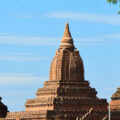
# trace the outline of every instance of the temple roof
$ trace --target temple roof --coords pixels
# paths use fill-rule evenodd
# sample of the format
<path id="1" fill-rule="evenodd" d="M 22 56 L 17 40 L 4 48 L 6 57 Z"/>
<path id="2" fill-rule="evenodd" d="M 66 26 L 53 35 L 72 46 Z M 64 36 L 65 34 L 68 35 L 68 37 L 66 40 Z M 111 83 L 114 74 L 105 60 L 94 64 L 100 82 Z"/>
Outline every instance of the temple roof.
<path id="1" fill-rule="evenodd" d="M 79 56 L 79 51 L 76 51 L 75 46 L 74 48 L 73 40 L 71 36 L 71 34 L 69 28 L 69 24 L 67 23 L 66 22 L 65 29 L 63 36 L 61 40 L 61 42 L 60 46 L 56 52 L 56 54 L 52 61 L 50 71 L 50 80 L 68 80 L 79 81 L 84 80 L 84 68 L 82 59 L 80 55 Z"/>
<path id="2" fill-rule="evenodd" d="M 112 95 L 111 99 L 114 100 L 120 100 L 120 87 L 118 87 L 116 92 Z"/>
<path id="3" fill-rule="evenodd" d="M 120 111 L 120 87 L 116 89 L 118 90 L 112 95 L 110 104 L 111 106 L 111 110 Z"/>

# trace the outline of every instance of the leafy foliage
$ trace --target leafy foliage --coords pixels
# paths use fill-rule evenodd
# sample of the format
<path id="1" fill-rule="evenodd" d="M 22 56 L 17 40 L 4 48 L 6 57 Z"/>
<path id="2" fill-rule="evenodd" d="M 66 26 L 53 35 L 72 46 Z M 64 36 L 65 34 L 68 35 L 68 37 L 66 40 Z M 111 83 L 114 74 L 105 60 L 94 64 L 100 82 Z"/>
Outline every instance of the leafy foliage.
<path id="1" fill-rule="evenodd" d="M 110 3 L 117 4 L 118 2 L 118 0 L 106 0 Z"/>
<path id="2" fill-rule="evenodd" d="M 106 0 L 110 3 L 111 3 L 115 4 L 120 3 L 120 0 Z M 120 11 L 118 11 L 118 14 L 120 14 Z M 120 5 L 119 6 L 120 8 Z"/>

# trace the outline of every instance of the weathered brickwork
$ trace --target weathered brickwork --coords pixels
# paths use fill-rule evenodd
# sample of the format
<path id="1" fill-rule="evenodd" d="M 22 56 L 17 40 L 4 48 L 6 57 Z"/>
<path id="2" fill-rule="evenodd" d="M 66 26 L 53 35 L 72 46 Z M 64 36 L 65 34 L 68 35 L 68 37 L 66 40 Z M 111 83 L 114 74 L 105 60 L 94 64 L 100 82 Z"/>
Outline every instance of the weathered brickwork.
<path id="1" fill-rule="evenodd" d="M 26 109 L 22 112 L 12 112 L 8 113 L 6 120 L 24 119 L 25 120 L 37 120 L 35 119 L 44 120 L 52 120 L 56 119 L 61 120 L 75 120 L 78 116 L 83 119 L 85 117 L 81 117 L 84 116 L 92 107 L 92 114 L 90 113 L 87 114 L 86 120 L 94 120 L 98 120 L 97 118 L 101 119 L 105 117 L 108 112 L 108 104 L 106 100 L 107 99 L 101 99 L 96 96 L 97 93 L 95 89 L 90 87 L 90 83 L 84 79 L 84 67 L 83 62 L 78 50 L 75 47 L 70 33 L 68 24 L 66 24 L 65 29 L 65 31 L 62 40 L 61 38 L 61 43 L 51 63 L 49 78 L 49 80 L 44 83 L 44 87 L 39 89 L 36 93 L 36 98 L 34 99 L 28 99 L 25 104 Z"/>
<path id="2" fill-rule="evenodd" d="M 120 88 L 117 88 L 117 91 L 112 95 L 110 105 L 111 103 L 111 110 L 120 111 Z"/>

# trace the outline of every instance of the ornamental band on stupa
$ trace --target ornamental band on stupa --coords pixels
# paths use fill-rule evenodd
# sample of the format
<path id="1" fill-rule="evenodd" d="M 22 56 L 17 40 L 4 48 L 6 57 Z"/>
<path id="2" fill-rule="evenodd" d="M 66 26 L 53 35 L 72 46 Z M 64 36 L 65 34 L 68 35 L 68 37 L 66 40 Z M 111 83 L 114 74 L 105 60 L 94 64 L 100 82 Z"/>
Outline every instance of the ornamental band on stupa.
<path id="1" fill-rule="evenodd" d="M 36 93 L 36 98 L 34 99 L 28 99 L 25 104 L 25 111 L 17 112 L 9 112 L 6 118 L 6 120 L 54 120 L 73 120 L 77 119 L 86 120 L 101 120 L 105 118 L 108 113 L 108 104 L 106 100 L 107 99 L 101 99 L 96 96 L 97 93 L 95 89 L 90 87 L 89 82 L 84 79 L 84 67 L 83 62 L 78 50 L 75 48 L 74 44 L 73 39 L 70 32 L 68 22 L 65 26 L 65 31 L 59 47 L 55 54 L 55 55 L 51 63 L 51 65 L 49 75 L 49 80 L 44 83 L 44 87 L 39 89 Z"/>

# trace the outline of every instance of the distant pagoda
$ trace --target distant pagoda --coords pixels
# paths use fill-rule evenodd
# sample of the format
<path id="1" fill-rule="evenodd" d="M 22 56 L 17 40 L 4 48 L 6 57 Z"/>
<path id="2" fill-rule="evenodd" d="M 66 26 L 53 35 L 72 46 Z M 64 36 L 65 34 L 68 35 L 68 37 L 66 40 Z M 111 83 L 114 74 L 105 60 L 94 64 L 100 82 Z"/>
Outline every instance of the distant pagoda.
<path id="1" fill-rule="evenodd" d="M 0 98 L 0 118 L 5 118 L 7 114 L 8 110 L 6 105 L 5 105 L 1 102 L 2 98 L 1 96 Z"/>
<path id="2" fill-rule="evenodd" d="M 120 111 L 120 87 L 118 87 L 116 92 L 112 95 L 110 104 L 111 106 L 111 110 L 113 110 Z"/>
<path id="3" fill-rule="evenodd" d="M 106 100 L 107 99 L 99 99 L 96 95 L 97 93 L 93 87 L 92 89 L 89 85 L 90 83 L 84 79 L 84 69 L 83 62 L 78 50 L 74 47 L 73 40 L 70 33 L 68 22 L 65 26 L 65 30 L 62 40 L 61 38 L 61 43 L 52 61 L 50 70 L 49 79 L 49 80 L 44 83 L 44 87 L 39 89 L 36 93 L 36 98 L 34 99 L 28 99 L 25 104 L 26 109 L 22 112 L 12 112 L 8 113 L 7 120 L 23 119 L 26 120 L 37 120 L 35 119 L 44 120 L 52 120 L 56 119 L 61 120 L 75 120 L 77 116 L 81 117 L 92 108 L 94 114 L 100 116 L 100 120 L 104 117 L 107 112 L 108 108 L 108 104 Z"/>

